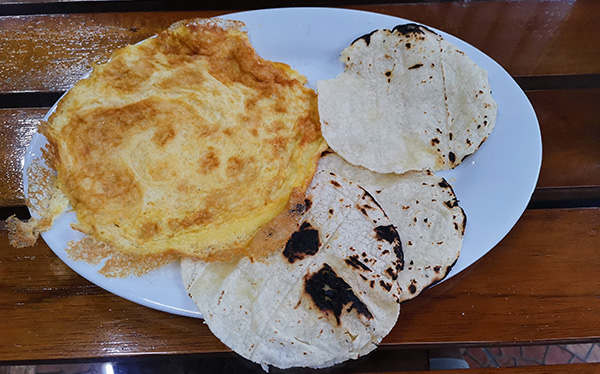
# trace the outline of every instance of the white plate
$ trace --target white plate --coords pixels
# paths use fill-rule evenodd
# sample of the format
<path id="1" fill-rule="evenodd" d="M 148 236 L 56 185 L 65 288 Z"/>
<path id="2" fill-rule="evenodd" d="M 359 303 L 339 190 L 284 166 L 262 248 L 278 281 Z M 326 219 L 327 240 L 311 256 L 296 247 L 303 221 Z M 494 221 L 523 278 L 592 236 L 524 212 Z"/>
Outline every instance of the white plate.
<path id="1" fill-rule="evenodd" d="M 453 170 L 440 172 L 452 185 L 468 218 L 466 234 L 460 258 L 448 276 L 452 277 L 479 259 L 498 243 L 510 230 L 524 211 L 536 184 L 541 164 L 541 137 L 537 119 L 530 103 L 521 89 L 502 67 L 474 47 L 446 33 L 435 30 L 468 54 L 475 62 L 487 70 L 494 97 L 498 104 L 498 114 L 496 126 L 491 136 L 474 155 Z M 389 28 L 412 21 L 384 15 L 359 11 L 321 8 L 286 8 L 244 12 L 223 16 L 223 18 L 241 20 L 246 24 L 252 44 L 263 58 L 287 63 L 307 77 L 313 89 L 317 80 L 333 78 L 344 70 L 339 58 L 340 52 L 356 38 L 379 28 Z M 172 264 L 144 276 L 121 279 L 109 279 L 97 273 L 98 268 L 83 262 L 75 262 L 67 257 L 65 250 L 67 241 L 79 239 L 83 235 L 69 228 L 76 216 L 71 212 L 60 217 L 52 229 L 42 235 L 49 246 L 68 266 L 93 283 L 125 299 L 166 312 L 195 317 L 202 317 L 182 286 L 178 264 Z M 39 157 L 46 138 L 36 133 L 26 157 L 26 168 L 33 158 Z"/>

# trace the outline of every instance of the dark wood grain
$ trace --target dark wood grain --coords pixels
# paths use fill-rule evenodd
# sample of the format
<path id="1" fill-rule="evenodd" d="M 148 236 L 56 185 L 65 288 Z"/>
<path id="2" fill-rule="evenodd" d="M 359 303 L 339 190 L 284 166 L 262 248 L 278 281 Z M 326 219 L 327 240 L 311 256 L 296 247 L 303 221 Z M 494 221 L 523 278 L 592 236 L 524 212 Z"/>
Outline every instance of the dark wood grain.
<path id="1" fill-rule="evenodd" d="M 527 92 L 537 114 L 542 133 L 543 145 L 543 163 L 538 186 L 543 187 L 560 187 L 600 185 L 600 89 L 588 90 L 551 90 Z"/>
<path id="2" fill-rule="evenodd" d="M 215 11 L 197 12 L 135 13 L 113 13 L 28 16 L 16 17 L 0 17 L 0 38 L 3 42 L 0 48 L 0 92 L 63 91 L 69 88 L 89 72 L 94 64 L 105 62 L 115 49 L 147 38 L 159 32 L 178 20 L 195 17 L 211 17 L 224 13 Z"/>
<path id="3" fill-rule="evenodd" d="M 416 348 L 498 344 L 538 344 L 550 342 L 600 341 L 600 272 L 596 270 L 600 225 L 600 209 L 528 211 L 508 236 L 484 258 L 459 275 L 427 291 L 415 299 L 404 304 L 398 324 L 383 342 L 384 347 Z M 228 349 L 214 337 L 200 320 L 172 315 L 143 307 L 120 298 L 100 289 L 78 276 L 59 260 L 42 241 L 32 248 L 15 249 L 7 245 L 6 232 L 0 232 L 0 313 L 8 323 L 3 325 L 3 337 L 0 341 L 0 361 L 121 356 L 128 355 L 224 352 Z"/>
<path id="4" fill-rule="evenodd" d="M 444 341 L 464 346 L 470 344 L 484 346 L 503 342 L 507 344 L 562 342 L 585 340 L 600 341 L 600 327 L 598 311 L 600 307 L 600 273 L 594 269 L 599 253 L 600 231 L 600 208 L 571 209 L 529 210 L 500 244 L 475 264 L 457 276 L 427 291 L 419 297 L 404 305 L 401 314 L 403 318 L 384 343 L 394 344 L 398 339 L 405 343 L 426 345 Z"/>
<path id="5" fill-rule="evenodd" d="M 356 7 L 359 9 L 393 15 L 424 23 L 452 34 L 474 45 L 504 66 L 512 75 L 525 76 L 588 74 L 600 74 L 600 39 L 595 37 L 600 33 L 600 26 L 594 16 L 600 12 L 600 3 L 592 0 L 581 0 L 576 2 L 532 1 L 520 2 L 491 1 L 479 2 L 446 2 L 368 6 Z M 0 92 L 65 91 L 89 71 L 93 64 L 104 61 L 115 48 L 144 39 L 182 18 L 214 16 L 225 12 L 207 11 L 190 11 L 186 12 L 157 12 L 101 13 L 13 16 L 0 17 L 0 37 L 3 41 L 0 52 Z"/>
<path id="6" fill-rule="evenodd" d="M 594 36 L 600 32 L 600 25 L 591 14 L 600 12 L 600 3 L 593 0 L 585 0 L 574 2 L 530 1 L 515 1 L 445 2 L 437 4 L 418 4 L 367 6 L 357 7 L 360 9 L 388 14 L 420 22 L 447 32 L 464 40 L 483 51 L 503 66 L 512 76 L 527 76 L 587 74 L 599 74 L 600 68 L 597 62 L 600 51 L 591 51 L 600 40 Z"/>
<path id="7" fill-rule="evenodd" d="M 18 109 L 12 110 L 0 109 L 0 157 L 0 207 L 24 205 L 23 178 L 23 162 L 25 153 L 33 135 L 36 131 L 40 120 L 49 108 L 31 108 L 29 109 Z"/>

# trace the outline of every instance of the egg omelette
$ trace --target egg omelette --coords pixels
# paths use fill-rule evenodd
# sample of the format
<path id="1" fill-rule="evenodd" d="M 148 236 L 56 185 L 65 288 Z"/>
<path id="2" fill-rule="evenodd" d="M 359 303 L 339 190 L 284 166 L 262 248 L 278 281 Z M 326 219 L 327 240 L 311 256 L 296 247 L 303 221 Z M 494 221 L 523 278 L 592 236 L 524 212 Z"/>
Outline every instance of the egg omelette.
<path id="1" fill-rule="evenodd" d="M 77 229 L 125 254 L 148 255 L 173 252 L 206 260 L 223 260 L 248 251 L 250 240 L 268 223 L 285 211 L 290 195 L 304 192 L 314 174 L 319 156 L 327 146 L 321 135 L 315 91 L 305 87 L 306 79 L 285 64 L 270 62 L 259 57 L 250 42 L 241 22 L 212 19 L 197 19 L 178 22 L 155 37 L 117 51 L 106 64 L 96 66 L 90 77 L 79 82 L 63 97 L 42 131 L 49 141 L 58 187 L 64 192 L 77 216 Z"/>

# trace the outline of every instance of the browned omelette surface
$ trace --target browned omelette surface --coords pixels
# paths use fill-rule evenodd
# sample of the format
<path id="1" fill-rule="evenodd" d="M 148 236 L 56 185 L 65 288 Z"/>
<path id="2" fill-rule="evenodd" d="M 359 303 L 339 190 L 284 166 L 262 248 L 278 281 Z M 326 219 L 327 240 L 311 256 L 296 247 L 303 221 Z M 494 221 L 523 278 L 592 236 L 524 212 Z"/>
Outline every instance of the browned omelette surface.
<path id="1" fill-rule="evenodd" d="M 117 51 L 108 63 L 96 67 L 89 78 L 81 81 L 62 99 L 44 130 L 54 152 L 54 166 L 58 173 L 58 186 L 67 196 L 77 215 L 77 229 L 123 253 L 142 255 L 174 252 L 209 260 L 224 259 L 247 251 L 247 245 L 259 230 L 283 211 L 293 191 L 303 191 L 311 180 L 319 156 L 326 146 L 320 132 L 316 94 L 304 85 L 305 79 L 286 65 L 265 61 L 256 54 L 239 22 L 215 20 L 191 20 L 181 22 L 153 38 Z"/>

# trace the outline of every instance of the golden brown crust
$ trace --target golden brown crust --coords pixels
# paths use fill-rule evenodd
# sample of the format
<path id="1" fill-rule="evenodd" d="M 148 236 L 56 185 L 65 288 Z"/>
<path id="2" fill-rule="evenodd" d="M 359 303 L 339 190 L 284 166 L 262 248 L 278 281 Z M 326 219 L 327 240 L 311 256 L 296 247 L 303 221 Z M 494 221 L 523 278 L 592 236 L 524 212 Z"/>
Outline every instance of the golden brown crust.
<path id="1" fill-rule="evenodd" d="M 76 261 L 84 261 L 93 265 L 98 265 L 101 261 L 106 260 L 98 272 L 108 277 L 116 277 L 123 278 L 131 275 L 140 276 L 159 268 L 178 259 L 179 255 L 171 252 L 148 255 L 138 255 L 124 254 L 116 250 L 106 243 L 99 242 L 91 237 L 87 236 L 81 240 L 69 242 L 66 251 L 70 258 Z"/>
<path id="2" fill-rule="evenodd" d="M 36 226 L 37 224 L 37 220 L 33 218 L 27 221 L 19 220 L 14 214 L 6 219 L 6 227 L 8 231 L 8 236 L 10 245 L 16 248 L 20 248 L 32 246 L 35 244 L 39 235 L 39 231 Z"/>

